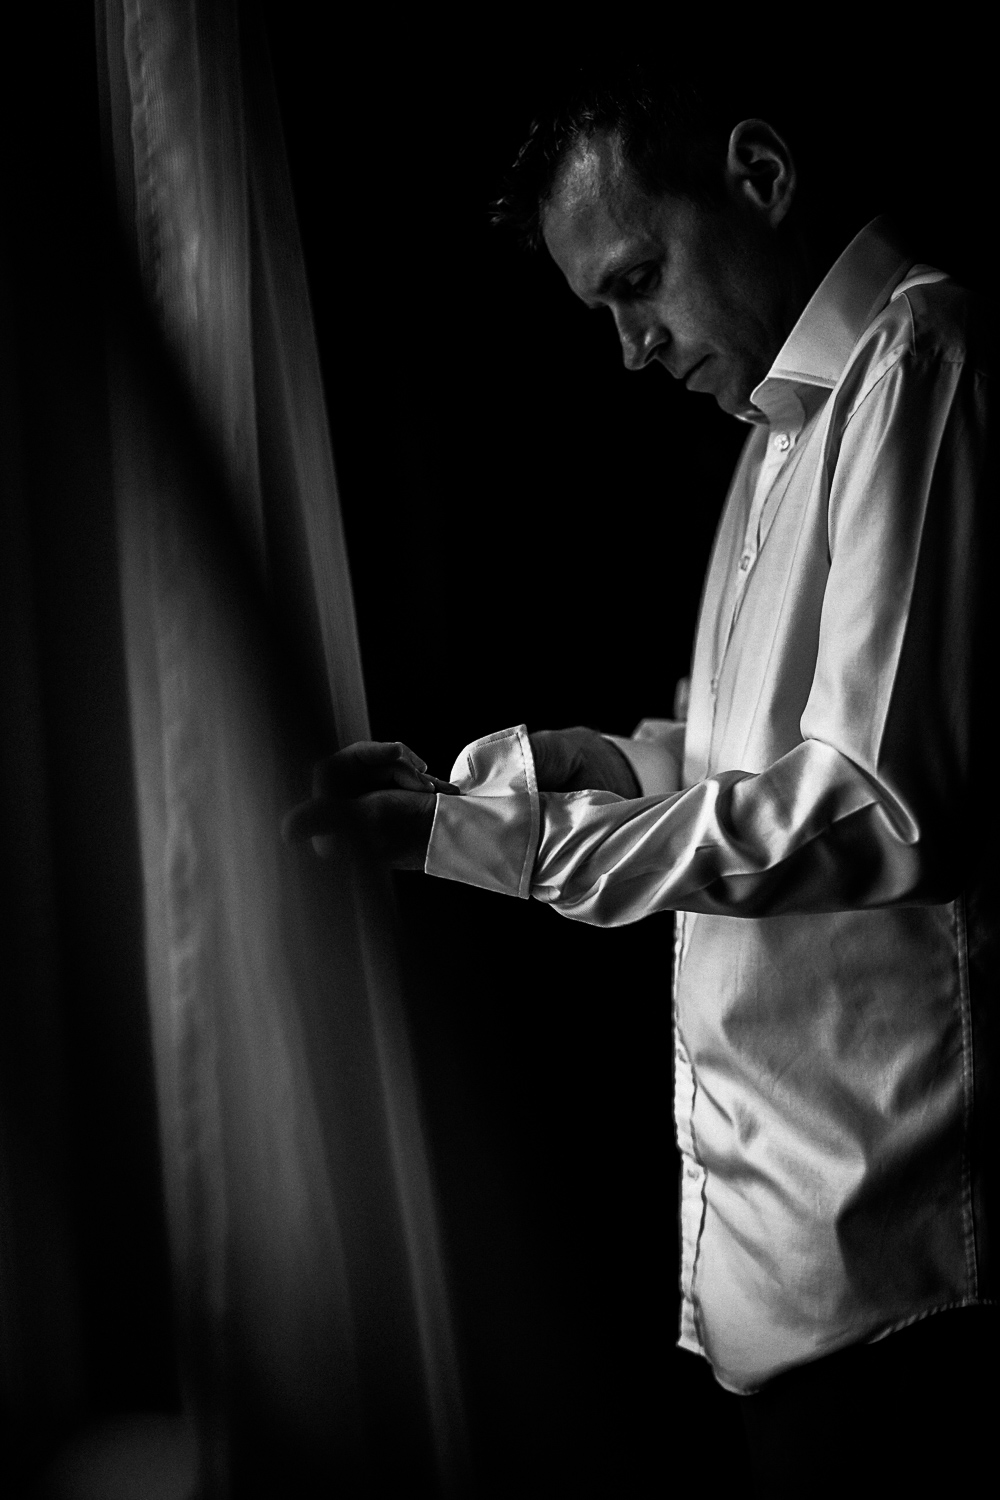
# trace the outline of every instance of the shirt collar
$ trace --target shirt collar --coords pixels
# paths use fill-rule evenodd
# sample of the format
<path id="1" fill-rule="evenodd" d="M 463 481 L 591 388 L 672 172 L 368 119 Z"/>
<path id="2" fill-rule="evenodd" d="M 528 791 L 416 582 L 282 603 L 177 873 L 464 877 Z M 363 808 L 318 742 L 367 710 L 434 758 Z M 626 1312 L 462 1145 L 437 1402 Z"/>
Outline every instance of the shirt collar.
<path id="1" fill-rule="evenodd" d="M 903 249 L 890 221 L 884 216 L 872 221 L 854 237 L 817 287 L 778 354 L 766 378 L 751 392 L 751 402 L 771 421 L 776 407 L 787 405 L 788 385 L 833 389 L 843 372 L 856 342 L 887 302 L 913 260 Z"/>

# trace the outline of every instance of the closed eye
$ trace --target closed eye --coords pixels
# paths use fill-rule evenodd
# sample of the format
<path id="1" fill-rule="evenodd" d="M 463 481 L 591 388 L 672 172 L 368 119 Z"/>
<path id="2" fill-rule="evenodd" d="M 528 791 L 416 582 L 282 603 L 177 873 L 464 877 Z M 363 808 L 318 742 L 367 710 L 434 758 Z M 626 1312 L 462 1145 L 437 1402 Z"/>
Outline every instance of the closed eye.
<path id="1" fill-rule="evenodd" d="M 654 291 L 659 282 L 660 276 L 659 268 L 654 262 L 636 268 L 625 277 L 626 284 L 633 295 L 642 296 Z"/>

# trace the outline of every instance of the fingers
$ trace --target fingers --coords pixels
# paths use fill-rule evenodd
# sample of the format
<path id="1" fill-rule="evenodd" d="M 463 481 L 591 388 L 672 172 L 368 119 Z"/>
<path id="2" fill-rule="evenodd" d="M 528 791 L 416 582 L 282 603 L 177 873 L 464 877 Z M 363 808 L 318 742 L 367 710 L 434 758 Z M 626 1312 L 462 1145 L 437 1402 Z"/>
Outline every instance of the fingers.
<path id="1" fill-rule="evenodd" d="M 556 731 L 537 731 L 529 736 L 535 764 L 537 785 L 542 792 L 570 792 L 586 790 L 607 790 L 621 796 L 632 798 L 641 796 L 641 789 L 630 763 L 620 748 L 599 733 L 583 725 Z"/>
<path id="2" fill-rule="evenodd" d="M 359 742 L 318 763 L 314 771 L 313 792 L 316 797 L 335 795 L 356 796 L 369 791 L 385 788 L 419 791 L 451 791 L 450 784 L 428 774 L 425 762 L 400 741 L 389 742 Z"/>
<path id="3" fill-rule="evenodd" d="M 405 762 L 419 771 L 426 771 L 426 763 L 401 741 L 384 742 L 363 741 L 350 744 L 330 759 L 336 762 L 369 766 L 375 766 L 400 762 Z"/>
<path id="4" fill-rule="evenodd" d="M 351 828 L 360 833 L 373 856 L 394 869 L 422 870 L 433 823 L 436 798 L 424 790 L 417 793 L 393 788 L 381 790 L 352 799 L 346 808 L 343 799 L 315 798 L 293 809 L 283 821 L 283 835 L 290 843 L 310 839 L 316 853 L 325 858 L 333 857 L 342 845 L 335 835 L 347 816 Z"/>
<path id="5" fill-rule="evenodd" d="M 578 747 L 572 736 L 572 731 L 541 730 L 528 735 L 535 764 L 537 784 L 541 791 L 561 791 L 570 789 L 575 774 L 579 767 Z"/>
<path id="6" fill-rule="evenodd" d="M 425 774 L 425 780 L 431 784 L 429 789 L 444 795 L 461 795 L 460 789 L 454 784 L 428 774 Z"/>
<path id="7" fill-rule="evenodd" d="M 460 795 L 458 787 L 427 772 L 426 763 L 401 741 L 383 742 L 366 741 L 355 743 L 316 764 L 313 775 L 313 796 L 290 810 L 282 822 L 282 837 L 289 843 L 312 839 L 318 852 L 324 852 L 331 836 L 341 824 L 343 813 L 337 806 L 346 799 L 355 800 L 374 792 L 389 790 L 427 794 Z"/>
<path id="8" fill-rule="evenodd" d="M 316 765 L 313 778 L 313 796 L 336 794 L 348 795 L 393 785 L 409 789 L 421 789 L 424 785 L 422 778 L 426 768 L 425 763 L 404 745 L 398 742 L 359 742 L 347 747 Z"/>
<path id="9" fill-rule="evenodd" d="M 343 796 L 317 795 L 293 808 L 283 819 L 281 827 L 282 837 L 287 844 L 312 839 L 316 848 L 318 840 L 333 833 L 342 826 L 344 814 L 342 806 Z M 433 787 L 420 786 L 410 789 L 391 788 L 390 790 L 415 790 L 421 792 L 432 804 L 434 794 L 461 795 L 458 788 L 435 777 L 429 777 Z M 352 807 L 356 809 L 360 798 L 351 799 Z M 317 847 L 317 853 L 323 853 L 327 851 Z"/>

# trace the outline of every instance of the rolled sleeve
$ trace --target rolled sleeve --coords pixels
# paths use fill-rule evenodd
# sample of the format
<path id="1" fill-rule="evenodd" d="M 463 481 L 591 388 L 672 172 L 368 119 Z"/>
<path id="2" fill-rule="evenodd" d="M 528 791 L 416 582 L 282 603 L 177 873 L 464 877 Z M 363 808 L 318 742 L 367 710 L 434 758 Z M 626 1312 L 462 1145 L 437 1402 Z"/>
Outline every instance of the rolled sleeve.
<path id="1" fill-rule="evenodd" d="M 452 768 L 450 780 L 459 787 L 461 796 L 439 795 L 424 868 L 428 874 L 527 899 L 531 893 L 531 877 L 539 842 L 540 804 L 533 758 L 526 726 L 520 725 L 478 739 L 464 748 Z"/>

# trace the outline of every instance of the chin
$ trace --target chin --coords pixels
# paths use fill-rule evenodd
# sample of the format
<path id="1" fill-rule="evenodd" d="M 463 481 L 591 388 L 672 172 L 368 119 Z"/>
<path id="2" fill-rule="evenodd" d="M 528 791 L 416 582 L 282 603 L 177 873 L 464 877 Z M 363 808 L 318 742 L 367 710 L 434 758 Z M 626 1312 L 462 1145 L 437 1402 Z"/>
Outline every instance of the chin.
<path id="1" fill-rule="evenodd" d="M 750 397 L 758 382 L 748 383 L 744 380 L 736 379 L 728 382 L 713 393 L 720 409 L 730 415 L 756 421 L 762 420 L 762 415 L 752 403 Z"/>
<path id="2" fill-rule="evenodd" d="M 761 414 L 754 408 L 747 395 L 725 391 L 716 394 L 715 398 L 721 410 L 726 414 L 747 419 L 760 418 Z"/>

